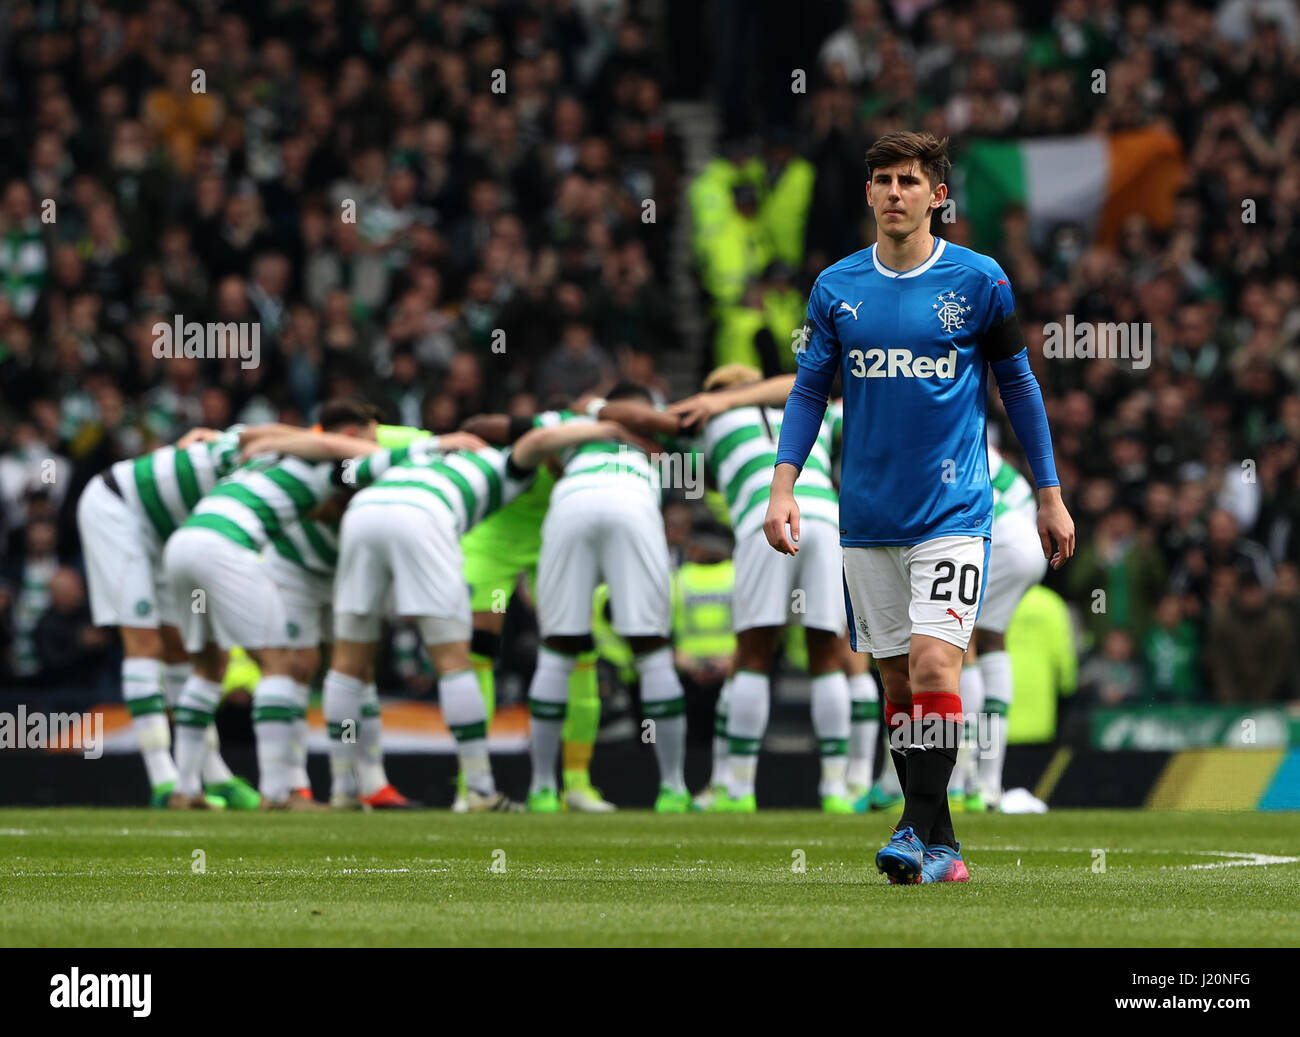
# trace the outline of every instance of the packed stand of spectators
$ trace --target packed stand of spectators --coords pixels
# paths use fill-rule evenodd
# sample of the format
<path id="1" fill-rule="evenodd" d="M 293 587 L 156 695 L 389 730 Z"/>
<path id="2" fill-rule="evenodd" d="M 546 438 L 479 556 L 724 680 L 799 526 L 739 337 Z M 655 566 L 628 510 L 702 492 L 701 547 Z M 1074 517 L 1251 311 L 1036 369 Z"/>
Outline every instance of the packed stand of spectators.
<path id="1" fill-rule="evenodd" d="M 714 322 L 713 357 L 767 364 L 768 335 L 788 348 L 790 324 L 761 320 L 789 281 L 774 233 L 762 240 L 763 201 L 792 161 L 811 164 L 812 184 L 799 194 L 803 249 L 793 263 L 796 294 L 804 297 L 819 270 L 875 238 L 863 194 L 862 155 L 875 136 L 895 129 L 925 129 L 950 139 L 956 166 L 972 138 L 1012 139 L 1164 127 L 1181 139 L 1187 171 L 1171 227 L 1160 231 L 1136 217 L 1125 225 L 1117 248 L 1090 247 L 1077 226 L 1061 225 L 1036 238 L 1022 209 L 1007 209 L 995 257 L 1008 272 L 1053 430 L 1063 492 L 1078 527 L 1078 556 L 1046 581 L 1075 606 L 1084 643 L 1081 688 L 1092 703 L 1300 700 L 1300 275 L 1300 106 L 1300 10 L 1285 0 L 1142 3 L 1072 0 L 1026 5 L 1003 0 L 939 3 L 929 0 L 854 0 L 844 5 L 842 23 L 823 34 L 794 126 L 803 158 L 786 159 L 784 127 L 758 152 L 743 145 L 754 119 L 752 69 L 739 68 L 722 84 L 729 139 L 735 143 L 691 187 L 693 203 L 720 228 L 695 254 Z M 1069 314 L 1078 322 L 1149 323 L 1154 344 L 1149 368 L 1127 360 L 1049 359 L 1043 353 L 1043 326 Z M 734 211 L 710 211 L 707 177 L 729 171 Z M 955 222 L 934 219 L 934 232 L 959 244 L 975 244 L 959 205 Z M 994 390 L 990 410 L 994 437 L 1022 463 Z M 744 305 L 757 315 L 736 337 Z M 1104 92 L 1094 90 L 1098 68 L 1108 75 Z"/>
<path id="2" fill-rule="evenodd" d="M 660 357 L 674 335 L 666 288 L 668 236 L 679 191 L 680 145 L 665 121 L 661 71 L 643 25 L 620 4 L 326 1 L 298 4 L 198 5 L 169 0 L 48 5 L 18 0 L 0 28 L 0 122 L 8 145 L 0 155 L 0 511 L 6 539 L 0 605 L 5 685 L 79 681 L 116 637 L 85 633 L 84 585 L 77 576 L 76 498 L 91 475 L 201 425 L 221 428 L 237 421 L 309 422 L 322 400 L 358 392 L 384 406 L 387 421 L 446 431 L 485 409 L 525 413 L 624 376 L 665 394 Z M 153 326 L 189 320 L 259 324 L 261 364 L 155 356 Z"/>
<path id="3" fill-rule="evenodd" d="M 670 302 L 670 234 L 685 203 L 708 337 L 696 367 L 737 358 L 788 371 L 808 289 L 817 271 L 874 239 L 861 162 L 868 143 L 885 130 L 922 128 L 951 138 L 954 161 L 973 137 L 1018 138 L 1165 125 L 1182 140 L 1188 174 L 1168 231 L 1131 221 L 1115 250 L 1093 249 L 1068 225 L 1038 239 L 1020 211 L 1006 211 L 997 258 L 1010 275 L 1053 427 L 1064 493 L 1078 524 L 1080 555 L 1048 581 L 1075 605 L 1086 639 L 1084 687 L 1094 701 L 1276 701 L 1300 697 L 1300 350 L 1300 286 L 1293 258 L 1300 246 L 1300 17 L 1290 0 L 1046 0 L 854 0 L 841 4 L 588 2 L 584 0 L 314 0 L 304 4 L 194 5 L 171 0 L 49 6 L 18 0 L 3 27 L 0 121 L 10 145 L 0 155 L 0 518 L 6 535 L 0 615 L 10 681 L 39 675 L 42 637 L 72 639 L 58 665 L 89 665 L 104 648 L 80 629 L 72 503 L 91 474 L 196 426 L 262 420 L 309 421 L 322 399 L 358 391 L 386 406 L 389 420 L 445 431 L 479 410 L 528 411 L 623 376 L 668 394 L 665 350 L 680 346 L 680 322 Z M 1072 313 L 1078 321 L 1150 322 L 1152 364 L 1043 358 L 1041 325 Z M 154 357 L 154 322 L 184 319 L 260 323 L 261 365 Z M 665 113 L 665 96 L 716 100 L 723 119 L 717 157 L 687 182 L 681 139 Z M 935 232 L 964 244 L 972 233 L 960 210 Z M 993 435 L 1017 458 L 996 397 Z M 1094 92 L 1093 70 L 1107 70 L 1107 90 Z"/>

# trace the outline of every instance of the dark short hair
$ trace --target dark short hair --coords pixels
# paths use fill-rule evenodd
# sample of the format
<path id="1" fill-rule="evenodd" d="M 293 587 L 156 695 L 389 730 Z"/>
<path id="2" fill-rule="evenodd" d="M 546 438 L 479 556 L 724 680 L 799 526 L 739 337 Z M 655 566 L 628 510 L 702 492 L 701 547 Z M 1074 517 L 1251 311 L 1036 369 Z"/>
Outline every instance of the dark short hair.
<path id="1" fill-rule="evenodd" d="M 319 423 L 323 431 L 334 431 L 350 424 L 366 425 L 379 420 L 380 412 L 375 406 L 363 400 L 355 399 L 340 399 L 330 401 L 322 405 L 319 415 Z"/>
<path id="2" fill-rule="evenodd" d="M 896 131 L 882 135 L 871 145 L 866 154 L 866 164 L 869 181 L 877 169 L 903 162 L 917 161 L 930 181 L 931 188 L 946 182 L 951 171 L 951 162 L 947 154 L 948 138 L 939 139 L 929 132 Z"/>

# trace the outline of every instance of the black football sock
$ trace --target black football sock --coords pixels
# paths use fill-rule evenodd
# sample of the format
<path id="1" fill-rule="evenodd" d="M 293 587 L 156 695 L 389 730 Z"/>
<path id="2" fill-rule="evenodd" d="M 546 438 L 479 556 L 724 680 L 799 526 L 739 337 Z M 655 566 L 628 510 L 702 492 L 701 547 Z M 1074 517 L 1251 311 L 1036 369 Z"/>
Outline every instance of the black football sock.
<path id="1" fill-rule="evenodd" d="M 905 794 L 907 787 L 907 758 L 905 752 L 891 748 L 890 753 L 898 779 L 900 788 Z"/>
<path id="2" fill-rule="evenodd" d="M 931 825 L 931 837 L 926 842 L 927 846 L 940 844 L 945 845 L 955 850 L 957 846 L 946 790 L 938 811 Z"/>
<path id="3" fill-rule="evenodd" d="M 959 724 L 946 721 L 931 730 L 923 740 L 926 748 L 916 746 L 908 751 L 904 812 L 897 828 L 911 827 L 924 844 L 953 838 L 952 825 L 947 805 L 947 786 L 956 762 L 960 733 Z"/>

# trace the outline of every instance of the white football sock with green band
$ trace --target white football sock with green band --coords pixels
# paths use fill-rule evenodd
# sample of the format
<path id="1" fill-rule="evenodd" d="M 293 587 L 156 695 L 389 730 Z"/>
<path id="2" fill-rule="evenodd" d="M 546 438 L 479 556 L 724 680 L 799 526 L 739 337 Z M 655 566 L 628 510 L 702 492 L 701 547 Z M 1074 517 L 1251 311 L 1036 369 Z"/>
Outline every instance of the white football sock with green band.
<path id="1" fill-rule="evenodd" d="M 331 798 L 350 799 L 358 796 L 357 760 L 363 696 L 365 683 L 330 669 L 324 679 L 322 705 L 328 734 L 331 778 Z"/>
<path id="2" fill-rule="evenodd" d="M 568 699 L 570 675 L 576 665 L 576 658 L 541 647 L 538 652 L 537 663 L 529 690 L 528 701 L 531 718 L 530 753 L 532 769 L 530 793 L 556 788 L 556 769 Z"/>
<path id="3" fill-rule="evenodd" d="M 654 721 L 654 748 L 659 767 L 661 785 L 676 793 L 686 793 L 685 774 L 686 725 L 684 692 L 675 668 L 671 647 L 665 647 L 636 658 L 635 663 L 639 675 L 643 717 Z"/>
<path id="4" fill-rule="evenodd" d="M 817 739 L 821 761 L 821 780 L 819 786 L 819 796 L 847 796 L 846 779 L 847 775 L 851 709 L 848 683 L 842 669 L 811 678 L 811 707 L 813 731 Z"/>
<path id="5" fill-rule="evenodd" d="M 850 697 L 850 738 L 847 783 L 861 789 L 870 788 L 873 779 L 876 749 L 879 739 L 880 713 L 879 691 L 873 676 L 869 671 L 847 677 Z"/>
<path id="6" fill-rule="evenodd" d="M 207 728 L 206 744 L 207 748 L 201 773 L 202 779 L 205 786 L 214 785 L 221 785 L 233 780 L 234 775 L 220 754 L 220 745 L 217 726 L 214 722 Z"/>
<path id="7" fill-rule="evenodd" d="M 980 667 L 976 664 L 962 666 L 959 679 L 959 690 L 964 718 L 964 744 L 961 748 L 949 781 L 948 790 L 951 795 L 971 794 L 976 791 L 976 765 L 981 753 L 977 740 L 979 715 L 984 705 L 984 683 Z"/>
<path id="8" fill-rule="evenodd" d="M 721 688 L 715 709 L 712 769 L 710 787 L 728 786 L 730 773 L 727 728 L 731 691 L 734 678 L 728 678 Z"/>
<path id="9" fill-rule="evenodd" d="M 180 696 L 186 682 L 193 672 L 192 664 L 188 662 L 181 663 L 165 663 L 161 666 L 168 707 L 175 707 L 179 702 Z"/>
<path id="10" fill-rule="evenodd" d="M 465 776 L 467 788 L 485 796 L 493 796 L 496 791 L 488 752 L 486 704 L 476 675 L 472 668 L 439 677 L 439 696 L 443 717 L 455 739 L 460 767 Z"/>
<path id="11" fill-rule="evenodd" d="M 311 784 L 307 769 L 308 745 L 308 722 L 306 716 L 306 711 L 310 696 L 310 687 L 306 684 L 295 682 L 295 695 L 297 703 L 292 724 L 291 751 L 291 789 L 311 789 Z"/>
<path id="12" fill-rule="evenodd" d="M 221 684 L 192 674 L 185 683 L 174 711 L 176 727 L 176 763 L 178 771 L 178 790 L 191 797 L 200 795 L 202 774 L 208 750 L 208 734 L 223 693 Z"/>
<path id="13" fill-rule="evenodd" d="M 256 740 L 259 769 L 259 792 L 274 804 L 288 800 L 294 776 L 293 724 L 300 706 L 297 683 L 287 675 L 262 676 L 253 694 L 253 724 Z"/>
<path id="14" fill-rule="evenodd" d="M 381 708 L 376 684 L 368 683 L 362 688 L 361 719 L 359 733 L 359 750 L 356 767 L 361 796 L 371 796 L 389 783 L 383 761 Z"/>
<path id="15" fill-rule="evenodd" d="M 139 657 L 124 658 L 121 667 L 121 675 L 124 701 L 132 718 L 132 725 L 145 764 L 149 782 L 153 788 L 176 782 L 178 771 L 171 752 L 171 733 L 166 709 L 168 704 L 163 677 L 163 666 L 158 660 Z"/>
<path id="16" fill-rule="evenodd" d="M 989 743 L 981 752 L 977 768 L 980 793 L 990 806 L 998 804 L 1003 790 L 1003 772 L 1007 748 L 1008 712 L 1013 700 L 1013 674 L 1011 656 L 1005 651 L 987 653 L 979 658 L 979 666 L 983 677 L 984 691 L 983 711 L 987 717 L 987 733 Z"/>
<path id="17" fill-rule="evenodd" d="M 770 679 L 768 675 L 747 671 L 738 671 L 733 679 L 727 726 L 730 776 L 728 786 L 730 796 L 734 799 L 754 795 L 755 791 L 758 756 L 767 725 L 770 708 Z"/>
<path id="18" fill-rule="evenodd" d="M 216 724 L 208 726 L 207 749 L 201 773 L 202 780 L 205 786 L 224 784 L 234 777 L 221 755 Z M 164 664 L 163 671 L 168 703 L 173 706 L 179 703 L 181 693 L 193 670 L 192 663 L 178 663 Z"/>

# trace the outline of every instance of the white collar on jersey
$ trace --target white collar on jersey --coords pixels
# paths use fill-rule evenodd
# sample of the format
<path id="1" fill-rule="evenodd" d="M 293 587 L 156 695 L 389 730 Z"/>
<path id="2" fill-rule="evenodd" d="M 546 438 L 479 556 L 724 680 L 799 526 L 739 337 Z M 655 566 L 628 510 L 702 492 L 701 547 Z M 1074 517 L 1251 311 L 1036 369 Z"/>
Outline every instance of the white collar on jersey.
<path id="1" fill-rule="evenodd" d="M 871 247 L 872 260 L 876 270 L 883 275 L 890 278 L 901 279 L 916 277 L 925 272 L 933 266 L 944 252 L 946 245 L 946 239 L 936 238 L 937 244 L 929 257 L 921 264 L 909 270 L 902 272 L 897 272 L 883 265 L 879 259 L 877 251 L 878 245 L 874 243 Z"/>

